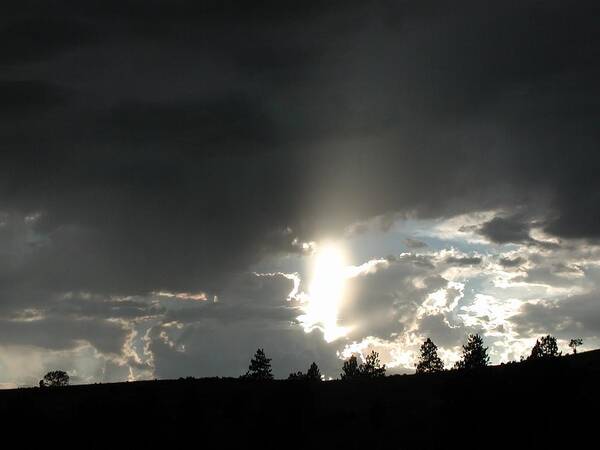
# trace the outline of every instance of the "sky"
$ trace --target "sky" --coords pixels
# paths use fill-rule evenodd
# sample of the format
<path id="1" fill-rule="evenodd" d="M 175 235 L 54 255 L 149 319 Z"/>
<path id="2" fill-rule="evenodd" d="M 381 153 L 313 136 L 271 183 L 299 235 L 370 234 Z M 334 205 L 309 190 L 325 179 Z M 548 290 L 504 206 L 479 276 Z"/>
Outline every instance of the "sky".
<path id="1" fill-rule="evenodd" d="M 468 333 L 481 333 L 495 365 L 527 356 L 536 338 L 551 333 L 565 352 L 569 338 L 583 338 L 583 350 L 600 347 L 600 152 L 600 41 L 598 1 L 456 1 L 290 2 L 88 0 L 22 1 L 6 3 L 0 23 L 0 387 L 34 386 L 47 370 L 65 369 L 75 384 L 189 376 L 237 376 L 245 372 L 256 348 L 264 348 L 278 378 L 306 368 L 315 360 L 327 377 L 337 378 L 344 358 L 378 350 L 390 373 L 413 373 L 419 345 L 431 336 L 447 366 L 455 363 Z"/>

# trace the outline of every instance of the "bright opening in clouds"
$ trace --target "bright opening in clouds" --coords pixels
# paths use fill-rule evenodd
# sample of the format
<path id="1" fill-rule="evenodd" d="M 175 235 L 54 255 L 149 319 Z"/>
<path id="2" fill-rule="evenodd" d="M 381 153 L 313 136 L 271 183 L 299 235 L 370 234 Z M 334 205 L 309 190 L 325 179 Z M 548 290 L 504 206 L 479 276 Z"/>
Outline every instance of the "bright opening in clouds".
<path id="1" fill-rule="evenodd" d="M 332 342 L 348 333 L 348 328 L 338 326 L 338 314 L 344 298 L 344 290 L 348 273 L 342 250 L 335 244 L 326 244 L 318 247 L 314 260 L 308 293 L 304 299 L 305 303 L 302 308 L 305 313 L 297 318 L 302 324 L 307 332 L 317 328 L 322 329 L 325 341 Z"/>

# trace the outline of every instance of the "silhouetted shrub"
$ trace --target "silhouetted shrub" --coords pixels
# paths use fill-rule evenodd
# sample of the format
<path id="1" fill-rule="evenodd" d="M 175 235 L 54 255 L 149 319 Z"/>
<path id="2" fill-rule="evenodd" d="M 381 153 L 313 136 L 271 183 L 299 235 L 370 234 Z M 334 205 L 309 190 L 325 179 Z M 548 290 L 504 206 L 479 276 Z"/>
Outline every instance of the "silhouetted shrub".
<path id="1" fill-rule="evenodd" d="M 579 338 L 575 339 L 571 339 L 569 343 L 569 347 L 573 350 L 573 354 L 576 354 L 577 352 L 577 347 L 582 345 L 583 344 L 583 340 Z"/>
<path id="2" fill-rule="evenodd" d="M 302 381 L 307 379 L 307 375 L 300 371 L 297 371 L 299 372 L 290 373 L 288 377 L 288 380 L 297 381 Z"/>
<path id="3" fill-rule="evenodd" d="M 531 360 L 550 358 L 560 356 L 562 353 L 558 351 L 558 348 L 556 338 L 550 335 L 547 335 L 537 340 L 528 359 Z"/>
<path id="4" fill-rule="evenodd" d="M 488 348 L 483 346 L 483 340 L 479 334 L 472 334 L 468 336 L 466 344 L 462 346 L 462 359 L 456 363 L 455 368 L 460 369 L 471 369 L 488 366 L 489 362 L 489 356 L 487 353 Z"/>
<path id="5" fill-rule="evenodd" d="M 247 372 L 244 376 L 244 378 L 255 380 L 272 380 L 273 378 L 271 367 L 271 359 L 266 357 L 263 349 L 258 349 L 255 354 L 251 361 L 249 368 Z"/>
<path id="6" fill-rule="evenodd" d="M 427 338 L 420 348 L 420 356 L 416 368 L 416 373 L 430 373 L 443 371 L 444 367 L 443 363 L 439 357 L 437 353 L 437 347 L 430 338 Z"/>
<path id="7" fill-rule="evenodd" d="M 321 374 L 317 365 L 314 361 L 309 368 L 306 374 L 300 371 L 292 373 L 288 376 L 288 380 L 301 381 L 321 381 Z"/>
<path id="8" fill-rule="evenodd" d="M 48 387 L 67 386 L 69 383 L 69 377 L 67 373 L 58 369 L 57 371 L 52 371 L 47 373 L 41 381 L 40 379 L 39 386 L 42 387 Z"/>

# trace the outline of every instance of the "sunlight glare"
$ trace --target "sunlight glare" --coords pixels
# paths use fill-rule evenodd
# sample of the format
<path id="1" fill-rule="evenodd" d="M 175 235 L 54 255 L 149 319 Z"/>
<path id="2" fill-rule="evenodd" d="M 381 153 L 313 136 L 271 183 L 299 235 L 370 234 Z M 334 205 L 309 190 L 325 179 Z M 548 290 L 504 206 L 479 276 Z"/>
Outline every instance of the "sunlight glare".
<path id="1" fill-rule="evenodd" d="M 338 246 L 329 244 L 318 249 L 315 259 L 312 278 L 309 288 L 307 303 L 304 307 L 305 314 L 299 317 L 307 332 L 319 327 L 323 332 L 325 341 L 331 342 L 347 334 L 349 329 L 337 326 L 339 308 L 343 299 L 344 289 L 347 276 L 347 270 L 342 252 Z"/>

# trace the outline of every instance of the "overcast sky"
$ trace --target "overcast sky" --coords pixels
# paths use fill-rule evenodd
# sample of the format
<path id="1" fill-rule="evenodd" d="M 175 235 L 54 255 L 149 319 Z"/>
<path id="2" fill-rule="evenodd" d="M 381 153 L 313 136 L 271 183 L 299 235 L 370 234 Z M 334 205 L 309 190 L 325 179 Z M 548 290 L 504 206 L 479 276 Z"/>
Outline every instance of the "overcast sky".
<path id="1" fill-rule="evenodd" d="M 33 385 L 47 370 L 65 369 L 78 383 L 187 376 L 236 376 L 244 372 L 256 347 L 264 347 L 279 378 L 317 362 L 327 376 L 337 377 L 344 357 L 377 349 L 392 373 L 413 372 L 415 352 L 426 336 L 436 341 L 445 362 L 452 365 L 468 332 L 481 332 L 495 364 L 521 357 L 543 333 L 556 335 L 563 350 L 571 337 L 584 338 L 584 350 L 600 346 L 600 152 L 600 42 L 598 1 L 413 1 L 337 2 L 133 1 L 19 1 L 3 7 L 0 29 L 0 386 Z M 318 276 L 319 252 L 332 244 L 343 257 L 343 291 L 334 311 L 338 332 L 310 314 L 317 298 L 310 285 Z"/>

